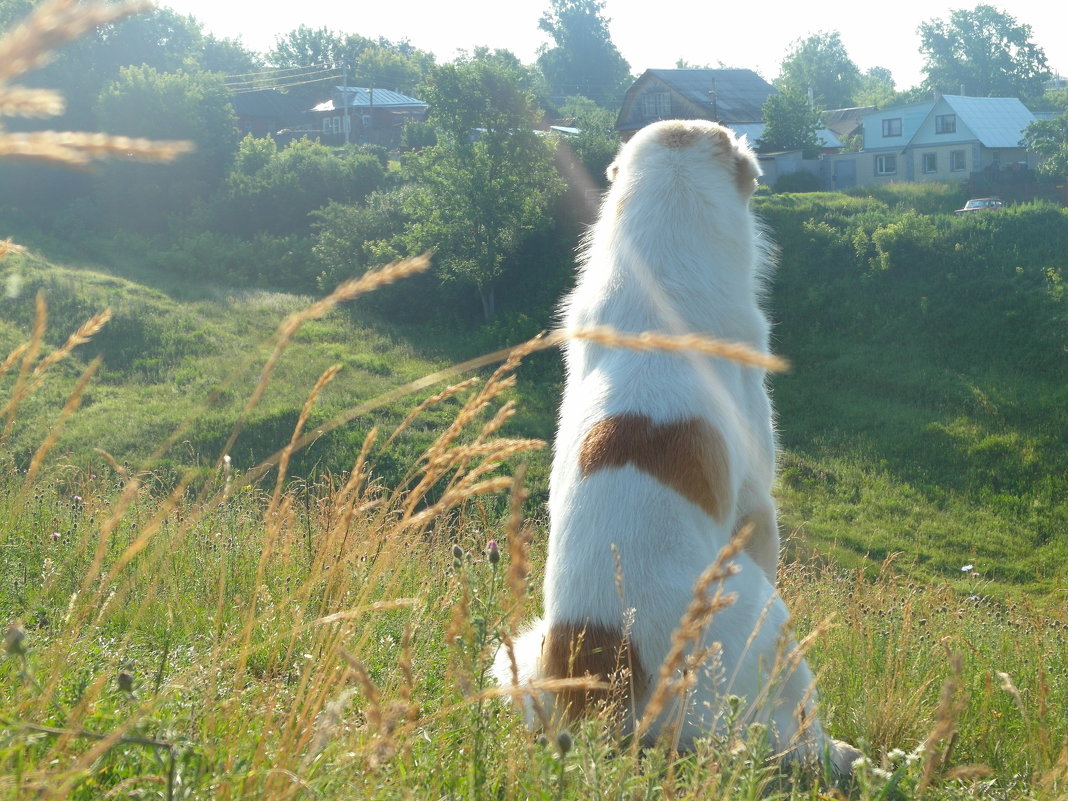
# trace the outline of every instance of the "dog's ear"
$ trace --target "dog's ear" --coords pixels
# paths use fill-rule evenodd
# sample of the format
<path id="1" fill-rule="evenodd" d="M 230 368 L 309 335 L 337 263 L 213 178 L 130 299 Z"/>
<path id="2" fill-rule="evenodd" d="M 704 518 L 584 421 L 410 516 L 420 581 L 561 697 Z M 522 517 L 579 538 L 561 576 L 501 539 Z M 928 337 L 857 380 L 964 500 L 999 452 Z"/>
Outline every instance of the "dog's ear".
<path id="1" fill-rule="evenodd" d="M 746 197 L 751 196 L 757 187 L 757 180 L 762 173 L 755 156 L 749 147 L 737 150 L 735 156 L 735 178 L 740 191 Z"/>
<path id="2" fill-rule="evenodd" d="M 614 182 L 618 174 L 619 170 L 619 166 L 617 161 L 613 161 L 608 167 L 606 171 L 606 175 L 609 182 Z"/>
<path id="3" fill-rule="evenodd" d="M 740 191 L 746 197 L 751 196 L 757 187 L 757 180 L 762 173 L 754 150 L 750 147 L 747 135 L 743 134 L 734 142 L 735 178 Z"/>
<path id="4" fill-rule="evenodd" d="M 745 133 L 736 138 L 729 134 L 726 129 L 722 129 L 722 143 L 728 148 L 733 160 L 733 168 L 735 180 L 741 194 L 747 198 L 753 194 L 757 186 L 757 180 L 762 173 L 756 156 L 748 141 L 748 137 Z"/>

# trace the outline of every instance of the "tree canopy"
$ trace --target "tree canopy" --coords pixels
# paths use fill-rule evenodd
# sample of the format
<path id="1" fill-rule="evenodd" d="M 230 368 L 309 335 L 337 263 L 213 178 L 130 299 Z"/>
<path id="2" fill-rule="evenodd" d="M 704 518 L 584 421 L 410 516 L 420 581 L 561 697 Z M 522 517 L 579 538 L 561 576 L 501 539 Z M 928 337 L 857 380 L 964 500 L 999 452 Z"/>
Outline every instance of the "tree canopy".
<path id="1" fill-rule="evenodd" d="M 426 92 L 433 119 L 441 132 L 437 144 L 412 154 L 407 168 L 416 185 L 408 206 L 412 222 L 405 236 L 412 251 L 433 249 L 442 277 L 469 283 L 477 289 L 486 321 L 495 315 L 496 287 L 508 260 L 518 252 L 526 235 L 545 225 L 547 204 L 563 189 L 553 161 L 553 144 L 533 130 L 539 115 L 533 103 L 529 74 L 511 53 L 479 51 L 473 56 L 436 68 Z"/>
<path id="2" fill-rule="evenodd" d="M 1040 97 L 1050 76 L 1044 51 L 1031 41 L 1031 26 L 1019 23 L 1013 16 L 982 3 L 971 10 L 952 11 L 948 19 L 933 19 L 920 25 L 918 31 L 921 38 L 920 51 L 925 58 L 926 88 L 938 90 L 948 94 L 964 94 L 981 97 L 1017 97 L 1026 100 Z"/>
<path id="3" fill-rule="evenodd" d="M 782 63 L 780 76 L 775 83 L 779 89 L 790 88 L 803 93 L 811 92 L 817 106 L 824 109 L 843 108 L 853 105 L 853 99 L 862 83 L 860 71 L 854 62 L 850 59 L 837 31 L 818 33 L 796 42 Z"/>
<path id="4" fill-rule="evenodd" d="M 550 0 L 551 8 L 540 18 L 539 27 L 553 39 L 553 46 L 544 48 L 538 58 L 538 64 L 544 75 L 554 96 L 583 95 L 606 107 L 613 107 L 617 105 L 631 80 L 630 67 L 612 41 L 608 28 L 608 20 L 603 16 L 604 0 Z"/>
<path id="5" fill-rule="evenodd" d="M 805 157 L 810 158 L 818 154 L 822 145 L 817 133 L 822 127 L 821 117 L 811 104 L 806 93 L 794 86 L 788 86 L 769 96 L 763 107 L 765 125 L 763 137 L 756 142 L 758 148 L 763 152 L 802 150 Z"/>
<path id="6" fill-rule="evenodd" d="M 219 75 L 199 71 L 164 73 L 145 65 L 121 68 L 118 78 L 101 91 L 96 107 L 100 130 L 111 133 L 160 139 L 189 139 L 195 144 L 195 151 L 183 158 L 181 170 L 166 166 L 115 162 L 101 170 L 99 197 L 105 209 L 125 226 L 135 229 L 153 230 L 164 226 L 168 215 L 188 209 L 195 199 L 203 197 L 217 185 L 232 159 L 236 145 L 236 124 L 229 93 Z"/>
<path id="7" fill-rule="evenodd" d="M 1038 170 L 1041 174 L 1056 179 L 1068 179 L 1068 109 L 1055 118 L 1036 120 L 1025 129 L 1023 142 L 1028 149 L 1039 155 L 1041 159 Z"/>

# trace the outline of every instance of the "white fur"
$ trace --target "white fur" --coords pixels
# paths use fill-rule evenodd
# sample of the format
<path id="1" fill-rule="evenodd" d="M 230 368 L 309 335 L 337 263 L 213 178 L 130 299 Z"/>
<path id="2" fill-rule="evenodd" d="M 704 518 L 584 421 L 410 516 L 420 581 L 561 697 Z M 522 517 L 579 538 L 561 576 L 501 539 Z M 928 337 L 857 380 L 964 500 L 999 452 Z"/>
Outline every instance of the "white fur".
<path id="1" fill-rule="evenodd" d="M 700 355 L 634 351 L 575 340 L 565 347 L 566 378 L 550 485 L 550 537 L 544 589 L 544 616 L 515 642 L 520 684 L 538 677 L 542 638 L 553 624 L 590 622 L 618 630 L 625 625 L 650 685 L 631 705 L 639 720 L 678 623 L 691 599 L 694 582 L 746 521 L 758 521 L 753 538 L 734 562 L 741 570 L 724 584 L 738 599 L 714 617 L 704 640 L 722 643 L 720 663 L 700 672 L 676 736 L 682 748 L 704 733 L 724 731 L 724 698 L 736 694 L 752 703 L 745 720 L 768 723 L 775 749 L 794 758 L 817 759 L 827 749 L 839 772 L 846 773 L 857 752 L 826 737 L 814 715 L 813 676 L 802 658 L 776 678 L 768 674 L 778 655 L 796 653 L 786 630 L 789 614 L 774 588 L 779 546 L 771 488 L 775 471 L 775 438 L 763 371 Z M 644 128 L 622 149 L 610 172 L 615 178 L 587 242 L 577 285 L 562 306 L 567 328 L 603 325 L 629 332 L 700 333 L 768 349 L 769 325 L 758 304 L 767 258 L 748 202 L 759 167 L 747 145 L 713 123 L 670 121 Z M 718 520 L 665 484 L 630 464 L 581 475 L 579 456 L 585 434 L 600 420 L 626 413 L 643 414 L 657 423 L 699 418 L 711 424 L 725 440 L 729 504 Z M 493 670 L 499 682 L 511 684 L 511 665 L 502 651 Z M 656 738 L 664 720 L 652 726 L 647 739 Z M 622 577 L 622 599 L 617 590 L 617 557 Z M 809 721 L 799 730 L 798 709 Z"/>

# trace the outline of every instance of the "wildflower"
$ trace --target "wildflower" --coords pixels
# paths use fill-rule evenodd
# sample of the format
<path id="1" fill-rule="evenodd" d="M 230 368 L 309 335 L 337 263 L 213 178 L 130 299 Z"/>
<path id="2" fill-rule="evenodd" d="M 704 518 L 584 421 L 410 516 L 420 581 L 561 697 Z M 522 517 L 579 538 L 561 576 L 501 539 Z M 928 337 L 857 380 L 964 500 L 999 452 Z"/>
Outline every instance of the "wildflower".
<path id="1" fill-rule="evenodd" d="M 573 741 L 570 733 L 566 730 L 561 730 L 558 734 L 556 740 L 558 748 L 562 757 L 567 756 L 573 745 Z"/>
<path id="2" fill-rule="evenodd" d="M 133 688 L 133 676 L 129 672 L 123 671 L 117 674 L 116 681 L 117 685 L 120 690 L 126 693 L 131 693 Z"/>
<path id="3" fill-rule="evenodd" d="M 50 534 L 50 538 L 53 542 L 57 541 L 61 539 L 61 532 L 55 531 Z"/>
<path id="4" fill-rule="evenodd" d="M 965 572 L 965 573 L 973 570 L 975 565 L 971 564 L 967 564 L 961 567 L 961 572 Z"/>
<path id="5" fill-rule="evenodd" d="M 458 560 L 462 560 L 465 554 L 464 549 L 457 544 L 454 544 L 452 551 L 453 557 Z"/>
<path id="6" fill-rule="evenodd" d="M 13 656 L 23 656 L 26 652 L 26 648 L 25 644 L 26 634 L 18 622 L 14 622 L 8 628 L 4 637 L 4 650 L 9 654 Z"/>
<path id="7" fill-rule="evenodd" d="M 495 539 L 489 541 L 487 548 L 488 555 L 488 559 L 491 565 L 497 565 L 500 560 L 500 550 L 497 542 Z"/>

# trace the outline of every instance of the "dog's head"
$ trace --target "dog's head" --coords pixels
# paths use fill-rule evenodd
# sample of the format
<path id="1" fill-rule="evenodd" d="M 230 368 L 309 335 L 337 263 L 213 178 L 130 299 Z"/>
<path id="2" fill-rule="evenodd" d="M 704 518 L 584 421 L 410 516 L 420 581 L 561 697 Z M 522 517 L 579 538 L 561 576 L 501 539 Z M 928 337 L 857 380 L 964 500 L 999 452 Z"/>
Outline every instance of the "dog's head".
<path id="1" fill-rule="evenodd" d="M 738 137 L 729 129 L 717 123 L 703 120 L 667 120 L 651 124 L 640 130 L 622 149 L 607 171 L 609 180 L 614 182 L 629 175 L 637 176 L 664 167 L 678 176 L 692 174 L 698 178 L 711 179 L 722 176 L 728 177 L 743 199 L 748 199 L 755 191 L 757 179 L 761 173 L 756 157 L 746 140 Z"/>

